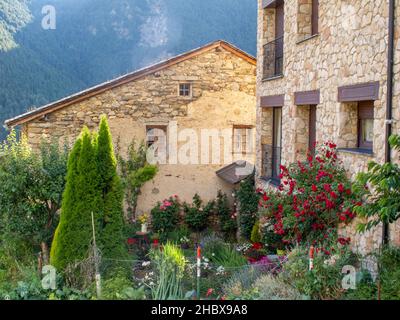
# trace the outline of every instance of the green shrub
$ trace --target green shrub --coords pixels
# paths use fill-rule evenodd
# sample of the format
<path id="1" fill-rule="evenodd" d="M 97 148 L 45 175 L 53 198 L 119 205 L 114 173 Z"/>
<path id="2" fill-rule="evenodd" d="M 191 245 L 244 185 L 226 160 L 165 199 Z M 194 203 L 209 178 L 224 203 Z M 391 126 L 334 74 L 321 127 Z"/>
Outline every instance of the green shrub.
<path id="1" fill-rule="evenodd" d="M 185 223 L 191 230 L 195 232 L 199 232 L 205 229 L 208 225 L 208 219 L 212 210 L 214 206 L 214 202 L 210 202 L 205 206 L 203 206 L 203 202 L 198 194 L 194 194 L 192 206 L 184 202 Z"/>
<path id="2" fill-rule="evenodd" d="M 68 159 L 68 169 L 66 186 L 63 196 L 60 221 L 54 236 L 50 256 L 52 265 L 62 271 L 68 265 L 86 258 L 93 238 L 92 217 L 93 213 L 96 234 L 98 241 L 98 245 L 104 257 L 118 259 L 126 257 L 127 251 L 125 244 L 123 210 L 122 206 L 123 196 L 121 183 L 116 170 L 116 160 L 113 149 L 111 134 L 105 117 L 103 116 L 100 124 L 99 135 L 93 134 L 85 127 L 76 142 Z"/>
<path id="3" fill-rule="evenodd" d="M 382 254 L 378 257 L 379 269 L 379 277 L 381 285 L 381 300 L 400 300 L 400 248 L 392 247 L 387 247 L 382 250 Z"/>
<path id="4" fill-rule="evenodd" d="M 168 233 L 174 230 L 179 222 L 181 206 L 177 197 L 170 197 L 167 201 L 167 199 L 162 202 L 158 202 L 157 204 L 151 211 L 152 221 L 151 219 L 152 227 L 153 231 L 159 234 L 161 241 L 167 241 Z"/>
<path id="5" fill-rule="evenodd" d="M 183 290 L 183 280 L 186 263 L 186 260 L 182 250 L 174 244 L 168 242 L 164 245 L 163 250 L 154 249 L 149 253 L 153 264 L 155 265 L 155 269 L 157 276 L 157 283 L 152 289 L 152 296 L 154 300 L 170 300 L 183 299 L 184 295 Z"/>
<path id="6" fill-rule="evenodd" d="M 239 219 L 241 236 L 246 239 L 250 241 L 251 233 L 252 229 L 256 221 L 257 217 L 258 208 L 259 200 L 259 196 L 256 192 L 254 180 L 254 175 L 242 181 L 236 195 L 238 202 Z"/>
<path id="7" fill-rule="evenodd" d="M 251 234 L 251 241 L 254 243 L 260 243 L 262 240 L 260 232 L 260 224 L 257 220 L 253 227 Z"/>
<path id="8" fill-rule="evenodd" d="M 228 198 L 226 194 L 222 193 L 222 191 L 218 191 L 217 198 L 215 204 L 215 210 L 219 219 L 220 228 L 224 235 L 226 240 L 235 239 L 237 227 L 237 222 L 236 218 L 232 213 L 232 211 L 229 205 Z"/>
<path id="9" fill-rule="evenodd" d="M 146 298 L 144 288 L 142 287 L 135 289 L 131 280 L 127 277 L 125 272 L 117 271 L 109 279 L 105 280 L 102 286 L 102 299 L 109 300 L 142 300 Z"/>
<path id="10" fill-rule="evenodd" d="M 351 265 L 356 267 L 358 262 L 357 257 L 352 253 L 348 247 L 336 248 L 334 252 L 329 256 L 322 251 L 317 252 L 314 257 L 314 269 L 309 272 L 309 258 L 308 254 L 309 248 L 297 247 L 288 255 L 288 261 L 283 264 L 283 271 L 279 274 L 280 279 L 286 283 L 295 287 L 301 294 L 314 299 L 340 299 L 345 291 L 342 287 L 342 278 L 343 280 L 342 268 L 346 265 Z"/>

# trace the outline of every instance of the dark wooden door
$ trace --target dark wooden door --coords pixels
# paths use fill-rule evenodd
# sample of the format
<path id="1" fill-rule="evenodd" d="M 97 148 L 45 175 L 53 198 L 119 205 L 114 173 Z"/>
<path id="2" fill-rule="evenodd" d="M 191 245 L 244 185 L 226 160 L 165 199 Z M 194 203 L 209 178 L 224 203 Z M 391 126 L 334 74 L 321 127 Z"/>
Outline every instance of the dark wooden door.
<path id="1" fill-rule="evenodd" d="M 310 105 L 309 116 L 309 149 L 313 155 L 315 153 L 316 133 L 316 109 L 317 109 L 316 105 Z"/>

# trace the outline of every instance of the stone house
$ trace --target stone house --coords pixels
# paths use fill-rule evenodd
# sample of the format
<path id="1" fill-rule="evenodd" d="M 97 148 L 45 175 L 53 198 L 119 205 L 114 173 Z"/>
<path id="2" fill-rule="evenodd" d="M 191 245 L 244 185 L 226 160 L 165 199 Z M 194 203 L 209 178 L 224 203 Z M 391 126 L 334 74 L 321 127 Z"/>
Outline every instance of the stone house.
<path id="1" fill-rule="evenodd" d="M 153 154 L 159 158 L 159 171 L 156 177 L 145 185 L 138 200 L 137 214 L 148 212 L 157 202 L 176 194 L 184 201 L 191 201 L 196 192 L 206 201 L 216 198 L 219 189 L 231 196 L 234 185 L 246 175 L 236 171 L 237 167 L 255 163 L 255 149 L 251 147 L 251 142 L 255 140 L 256 110 L 256 62 L 255 58 L 230 44 L 223 41 L 217 41 L 78 93 L 8 120 L 5 125 L 10 128 L 19 125 L 33 147 L 37 147 L 43 137 L 50 138 L 66 139 L 72 143 L 85 125 L 92 129 L 97 129 L 101 114 L 107 115 L 114 140 L 118 142 L 123 154 L 133 140 L 146 142 L 148 146 L 158 144 L 165 147 L 164 152 L 159 152 L 163 148 L 155 149 Z M 237 164 L 236 160 L 247 160 Z"/>
<path id="2" fill-rule="evenodd" d="M 400 24 L 390 22 L 400 17 L 400 5 L 391 10 L 394 1 L 370 0 L 356 1 L 340 0 L 336 1 L 320 0 L 258 0 L 258 35 L 257 98 L 256 179 L 259 187 L 270 187 L 279 182 L 279 166 L 304 158 L 307 150 L 313 148 L 314 142 L 334 141 L 338 145 L 340 158 L 351 177 L 361 170 L 365 170 L 368 162 L 374 160 L 382 163 L 386 161 L 399 161 L 399 156 L 387 147 L 387 136 L 388 132 L 400 133 Z M 380 228 L 363 235 L 356 234 L 353 225 L 341 231 L 352 238 L 354 247 L 364 254 L 381 243 L 382 233 L 388 234 L 392 242 L 400 244 L 400 224 L 390 226 L 388 232 Z M 394 53 L 392 70 L 390 62 L 390 53 Z"/>

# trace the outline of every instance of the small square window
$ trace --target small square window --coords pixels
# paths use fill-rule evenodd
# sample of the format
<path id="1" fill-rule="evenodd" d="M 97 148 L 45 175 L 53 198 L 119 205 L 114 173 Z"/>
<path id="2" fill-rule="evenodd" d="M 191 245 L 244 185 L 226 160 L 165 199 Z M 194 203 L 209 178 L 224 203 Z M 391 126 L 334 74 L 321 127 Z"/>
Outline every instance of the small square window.
<path id="1" fill-rule="evenodd" d="M 179 84 L 179 96 L 191 97 L 191 84 L 189 83 L 183 83 Z"/>

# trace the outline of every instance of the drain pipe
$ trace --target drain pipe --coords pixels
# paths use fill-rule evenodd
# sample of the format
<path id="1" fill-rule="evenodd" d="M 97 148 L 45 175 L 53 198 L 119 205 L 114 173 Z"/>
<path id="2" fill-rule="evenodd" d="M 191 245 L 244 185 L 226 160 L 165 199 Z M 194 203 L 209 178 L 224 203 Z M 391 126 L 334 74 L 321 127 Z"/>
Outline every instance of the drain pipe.
<path id="1" fill-rule="evenodd" d="M 392 117 L 393 99 L 393 76 L 394 54 L 394 38 L 395 16 L 395 0 L 389 0 L 389 14 L 388 37 L 388 47 L 387 70 L 387 95 L 386 114 L 385 127 L 386 125 L 385 136 L 385 162 L 390 164 L 391 160 L 391 148 L 388 140 L 392 132 L 392 125 L 393 121 Z M 389 224 L 384 222 L 383 228 L 383 232 L 382 243 L 387 245 L 389 241 Z"/>

